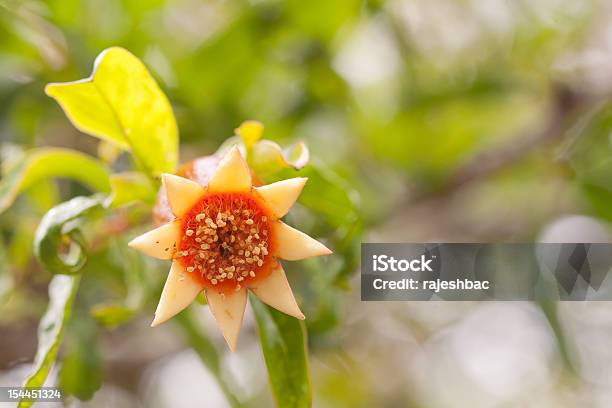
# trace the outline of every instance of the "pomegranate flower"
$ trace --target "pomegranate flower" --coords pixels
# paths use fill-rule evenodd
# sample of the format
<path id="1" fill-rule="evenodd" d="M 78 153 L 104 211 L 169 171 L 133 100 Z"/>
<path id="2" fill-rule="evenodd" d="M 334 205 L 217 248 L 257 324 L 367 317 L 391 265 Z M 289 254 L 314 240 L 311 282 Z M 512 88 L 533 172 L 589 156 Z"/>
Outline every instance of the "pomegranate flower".
<path id="1" fill-rule="evenodd" d="M 231 350 L 235 349 L 247 299 L 247 289 L 252 291 L 260 300 L 282 312 L 300 319 L 305 319 L 297 304 L 279 259 L 296 260 L 332 253 L 324 245 L 281 221 L 302 191 L 307 178 L 293 178 L 258 187 L 252 185 L 250 169 L 237 147 L 233 147 L 220 162 L 208 184 L 204 186 L 185 178 L 163 173 L 162 178 L 169 204 L 175 219 L 132 240 L 130 246 L 148 255 L 162 259 L 172 259 L 172 264 L 152 324 L 156 327 L 186 308 L 203 289 L 210 309 Z"/>

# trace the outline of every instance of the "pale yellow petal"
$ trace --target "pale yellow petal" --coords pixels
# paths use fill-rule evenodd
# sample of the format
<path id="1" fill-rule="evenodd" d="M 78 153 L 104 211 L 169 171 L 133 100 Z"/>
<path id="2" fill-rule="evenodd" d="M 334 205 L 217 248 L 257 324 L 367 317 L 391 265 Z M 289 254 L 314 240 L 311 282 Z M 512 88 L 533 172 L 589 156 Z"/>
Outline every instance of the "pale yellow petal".
<path id="1" fill-rule="evenodd" d="M 233 146 L 223 158 L 219 164 L 212 178 L 209 183 L 208 188 L 209 192 L 243 192 L 250 191 L 252 186 L 250 170 L 246 162 L 242 156 L 237 146 Z"/>
<path id="2" fill-rule="evenodd" d="M 205 192 L 204 188 L 198 184 L 188 179 L 174 175 L 168 174 L 163 174 L 162 177 L 163 184 L 165 188 L 170 206 L 175 216 L 180 218 L 195 205 L 196 202 L 202 197 Z"/>
<path id="3" fill-rule="evenodd" d="M 151 325 L 153 327 L 158 325 L 164 322 L 180 312 L 192 303 L 198 294 L 204 287 L 191 277 L 176 260 L 172 265 L 160 298 L 159 304 L 155 313 L 155 317 Z"/>
<path id="4" fill-rule="evenodd" d="M 143 234 L 131 240 L 128 244 L 131 247 L 153 257 L 161 259 L 171 259 L 176 251 L 177 241 L 180 235 L 180 221 L 173 221 Z"/>
<path id="5" fill-rule="evenodd" d="M 282 259 L 289 260 L 298 260 L 311 257 L 331 254 L 332 252 L 320 242 L 312 238 L 306 234 L 280 221 L 273 223 L 273 229 L 275 240 L 274 255 Z"/>
<path id="6" fill-rule="evenodd" d="M 298 177 L 284 180 L 256 188 L 257 193 L 264 199 L 268 208 L 273 212 L 275 216 L 279 218 L 284 216 L 294 204 L 301 192 L 308 178 Z"/>
<path id="7" fill-rule="evenodd" d="M 278 268 L 274 269 L 268 277 L 250 287 L 252 291 L 261 301 L 282 312 L 302 320 L 305 318 L 298 305 L 295 299 L 291 288 L 289 284 L 282 266 L 278 263 Z"/>
<path id="8" fill-rule="evenodd" d="M 236 347 L 238 337 L 243 319 L 247 298 L 247 294 L 246 287 L 238 291 L 227 294 L 219 293 L 213 289 L 206 289 L 206 295 L 207 301 L 213 315 L 230 349 L 234 351 Z"/>

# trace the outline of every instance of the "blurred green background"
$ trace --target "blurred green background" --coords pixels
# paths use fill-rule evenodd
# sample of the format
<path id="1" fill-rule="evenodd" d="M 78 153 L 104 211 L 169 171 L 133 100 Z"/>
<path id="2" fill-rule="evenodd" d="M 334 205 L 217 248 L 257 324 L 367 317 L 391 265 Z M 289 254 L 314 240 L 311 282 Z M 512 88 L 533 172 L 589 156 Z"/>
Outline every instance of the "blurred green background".
<path id="1" fill-rule="evenodd" d="M 314 178 L 323 180 L 293 213 L 292 223 L 329 241 L 337 254 L 329 260 L 304 261 L 291 266 L 288 273 L 307 317 L 314 407 L 474 407 L 611 406 L 612 308 L 608 303 L 538 304 L 520 302 L 456 303 L 363 303 L 359 302 L 358 242 L 429 241 L 455 242 L 610 241 L 609 223 L 612 219 L 612 29 L 612 8 L 607 1 L 516 0 L 238 1 L 0 0 L 0 145 L 3 170 L 30 148 L 45 146 L 69 147 L 108 160 L 108 147 L 74 129 L 57 104 L 43 93 L 45 83 L 80 79 L 90 74 L 93 60 L 105 47 L 123 46 L 143 60 L 172 102 L 180 131 L 181 162 L 214 152 L 242 121 L 253 118 L 266 124 L 265 136 L 284 145 L 303 139 L 311 150 Z M 90 402 L 70 401 L 71 406 L 155 407 L 228 406 L 215 380 L 194 355 L 189 329 L 206 332 L 220 350 L 219 375 L 228 379 L 235 396 L 249 407 L 272 404 L 252 317 L 249 311 L 237 354 L 226 353 L 208 315 L 193 305 L 187 323 L 147 329 L 167 265 L 145 259 L 124 248 L 136 230 L 104 240 L 91 257 L 65 342 L 63 368 L 53 373 L 72 393 Z M 46 289 L 50 276 L 32 259 L 31 246 L 34 231 L 44 211 L 60 201 L 87 192 L 82 186 L 65 180 L 59 183 L 42 182 L 29 189 L 0 219 L 0 385 L 21 384 L 36 349 L 36 326 L 47 304 Z M 120 170 L 129 166 L 121 157 L 111 165 Z M 112 221 L 107 221 L 108 235 L 114 234 Z"/>

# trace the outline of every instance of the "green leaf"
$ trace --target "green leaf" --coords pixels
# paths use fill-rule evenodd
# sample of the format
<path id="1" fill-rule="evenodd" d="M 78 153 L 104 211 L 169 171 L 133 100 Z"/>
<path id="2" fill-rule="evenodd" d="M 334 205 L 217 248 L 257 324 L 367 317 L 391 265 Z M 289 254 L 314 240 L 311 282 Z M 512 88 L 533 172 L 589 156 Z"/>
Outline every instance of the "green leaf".
<path id="1" fill-rule="evenodd" d="M 233 146 L 237 145 L 241 150 L 243 154 L 247 152 L 247 160 L 251 169 L 262 179 L 280 179 L 279 175 L 288 170 L 296 171 L 302 169 L 309 163 L 310 157 L 309 150 L 305 143 L 301 141 L 289 146 L 284 149 L 277 143 L 267 139 L 259 140 L 257 132 L 262 130 L 256 128 L 261 123 L 248 121 L 242 124 L 236 131 L 241 136 L 234 136 L 226 139 L 216 151 L 216 155 L 223 156 Z M 256 132 L 255 136 L 251 135 Z"/>
<path id="2" fill-rule="evenodd" d="M 304 322 L 270 308 L 251 296 L 251 301 L 259 331 L 261 345 L 267 367 L 270 384 L 278 407 L 289 408 L 311 407 L 311 390 L 307 354 L 306 332 Z"/>
<path id="3" fill-rule="evenodd" d="M 82 268 L 87 258 L 85 241 L 79 228 L 84 220 L 92 218 L 101 212 L 105 198 L 101 195 L 95 195 L 90 197 L 76 197 L 58 205 L 47 212 L 41 221 L 37 229 L 34 240 L 34 252 L 39 261 L 51 272 L 55 274 L 75 274 Z M 65 256 L 61 255 L 63 246 L 69 247 L 69 251 Z"/>
<path id="4" fill-rule="evenodd" d="M 106 328 L 113 329 L 129 321 L 135 315 L 135 311 L 131 308 L 121 304 L 101 304 L 94 306 L 91 310 L 91 314 L 98 323 Z"/>
<path id="5" fill-rule="evenodd" d="M 114 208 L 128 204 L 141 201 L 151 204 L 155 202 L 156 194 L 156 190 L 153 185 L 152 181 L 141 173 L 131 172 L 125 173 L 111 175 L 110 182 L 112 190 L 110 206 Z"/>
<path id="6" fill-rule="evenodd" d="M 586 198 L 590 208 L 590 212 L 594 215 L 608 221 L 608 222 L 612 221 L 612 191 L 606 188 L 592 184 L 584 183 L 585 184 L 580 184 L 581 190 Z"/>
<path id="7" fill-rule="evenodd" d="M 95 61 L 93 73 L 89 78 L 73 82 L 48 84 L 45 89 L 46 93 L 58 102 L 74 126 L 83 132 L 110 142 L 123 149 L 131 151 L 137 164 L 149 175 L 156 176 L 163 172 L 174 172 L 177 164 L 178 148 L 178 131 L 170 103 L 142 62 L 127 50 L 119 47 L 112 47 L 102 52 Z"/>
<path id="8" fill-rule="evenodd" d="M 284 149 L 284 150 L 276 143 L 269 140 L 261 140 L 253 145 L 251 153 L 249 157 L 249 164 L 256 174 L 264 179 L 286 169 L 298 170 L 304 167 L 309 161 L 309 151 L 307 147 L 303 142 L 299 142 Z"/>
<path id="9" fill-rule="evenodd" d="M 605 104 L 595 108 L 585 116 L 583 125 L 577 128 L 573 138 L 564 148 L 564 155 L 568 157 L 578 185 L 591 208 L 592 213 L 607 220 L 612 220 L 612 177 L 610 177 L 612 169 L 612 147 L 610 143 L 610 130 L 612 126 L 612 105 Z"/>
<path id="10" fill-rule="evenodd" d="M 13 235 L 6 246 L 6 259 L 9 260 L 9 268 L 14 269 L 26 268 L 31 258 L 32 250 L 32 244 L 34 233 L 31 220 L 16 216 L 10 220 L 12 221 L 11 227 Z"/>
<path id="11" fill-rule="evenodd" d="M 324 216 L 329 224 L 338 227 L 349 227 L 355 225 L 359 218 L 360 197 L 358 193 L 345 178 L 341 177 L 337 172 L 320 162 L 315 162 L 308 166 L 298 173 L 301 177 L 307 177 L 308 181 L 302 193 L 299 198 L 300 203 L 319 214 Z"/>
<path id="12" fill-rule="evenodd" d="M 95 325 L 88 319 L 75 318 L 68 326 L 66 333 L 66 337 L 63 357 L 61 361 L 61 368 L 59 374 L 59 385 L 65 395 L 73 395 L 82 400 L 87 400 L 91 399 L 96 391 L 101 387 L 103 378 L 102 369 L 102 362 L 100 352 L 97 341 L 97 333 Z"/>
<path id="13" fill-rule="evenodd" d="M 59 346 L 63 335 L 64 329 L 70 317 L 72 305 L 79 285 L 80 277 L 76 276 L 57 275 L 51 281 L 49 285 L 49 295 L 50 301 L 46 312 L 40 322 L 38 330 L 38 347 L 33 366 L 34 368 L 32 372 L 23 385 L 25 387 L 41 387 L 45 380 L 56 359 Z M 30 401 L 20 401 L 17 408 L 28 408 L 34 403 Z"/>
<path id="14" fill-rule="evenodd" d="M 95 191 L 110 192 L 110 185 L 108 180 L 109 174 L 107 169 L 100 161 L 79 152 L 67 149 L 55 148 L 38 148 L 26 152 L 24 156 L 5 170 L 5 174 L 0 183 L 0 213 L 6 210 L 14 201 L 19 194 L 43 180 L 55 177 L 64 177 L 78 181 Z"/>
<path id="15" fill-rule="evenodd" d="M 4 302 L 8 297 L 12 290 L 13 286 L 12 279 L 10 275 L 9 266 L 6 261 L 0 262 L 0 306 L 2 306 Z M 7 260 L 7 253 L 4 241 L 0 234 L 0 260 Z"/>

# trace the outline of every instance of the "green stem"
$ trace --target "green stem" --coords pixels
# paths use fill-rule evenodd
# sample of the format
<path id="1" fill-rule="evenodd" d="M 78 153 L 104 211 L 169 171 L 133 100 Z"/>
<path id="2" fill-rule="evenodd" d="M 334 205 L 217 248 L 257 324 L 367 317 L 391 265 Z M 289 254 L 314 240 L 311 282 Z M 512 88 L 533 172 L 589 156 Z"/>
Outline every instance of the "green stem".
<path id="1" fill-rule="evenodd" d="M 209 370 L 212 373 L 232 408 L 239 408 L 244 406 L 236 396 L 222 376 L 219 352 L 210 339 L 203 334 L 197 326 L 190 310 L 184 312 L 179 314 L 175 319 L 180 325 L 190 345 L 198 355 L 203 363 Z"/>
<path id="2" fill-rule="evenodd" d="M 554 301 L 539 300 L 537 303 L 544 315 L 554 335 L 562 361 L 567 372 L 574 377 L 578 377 L 578 371 L 572 359 L 570 349 L 570 344 L 568 344 L 568 339 L 559 319 L 558 312 L 558 303 Z"/>

